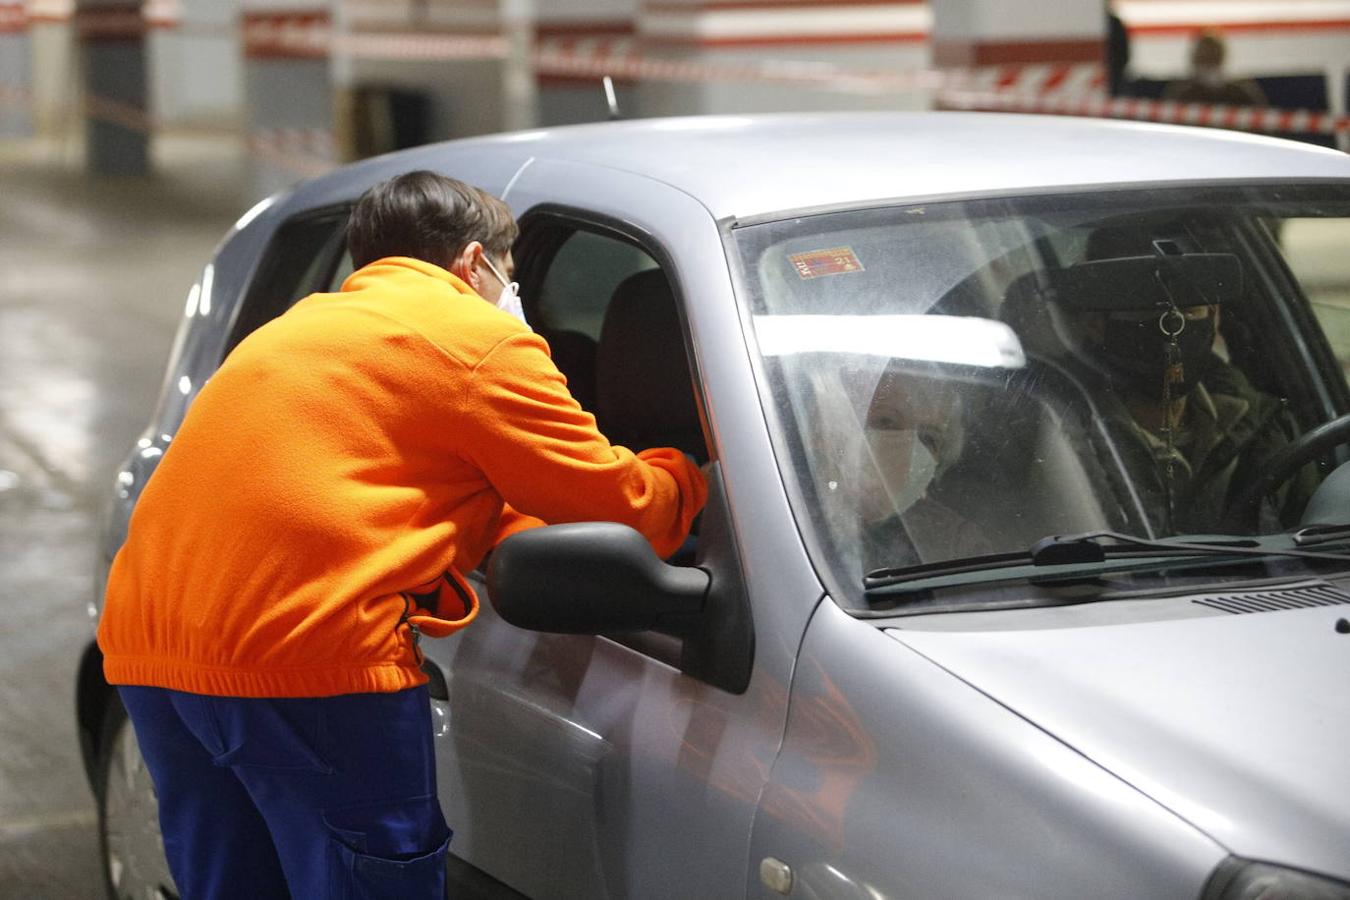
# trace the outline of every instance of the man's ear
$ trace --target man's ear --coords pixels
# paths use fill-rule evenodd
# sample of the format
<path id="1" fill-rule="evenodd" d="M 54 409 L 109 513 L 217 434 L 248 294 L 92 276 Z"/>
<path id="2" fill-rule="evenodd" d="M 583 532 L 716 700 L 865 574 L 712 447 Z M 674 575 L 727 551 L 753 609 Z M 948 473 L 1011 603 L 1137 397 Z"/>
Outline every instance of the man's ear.
<path id="1" fill-rule="evenodd" d="M 483 279 L 479 265 L 482 259 L 484 251 L 482 243 L 477 241 L 470 241 L 451 263 L 448 270 L 465 282 L 476 292 L 481 293 L 481 283 Z"/>

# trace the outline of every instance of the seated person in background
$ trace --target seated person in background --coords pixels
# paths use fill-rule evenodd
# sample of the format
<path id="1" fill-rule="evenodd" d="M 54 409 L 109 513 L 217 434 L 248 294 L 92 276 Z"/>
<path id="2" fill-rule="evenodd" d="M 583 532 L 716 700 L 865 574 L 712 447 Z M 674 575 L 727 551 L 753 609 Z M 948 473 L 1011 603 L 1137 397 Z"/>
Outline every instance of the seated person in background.
<path id="1" fill-rule="evenodd" d="M 1283 401 L 1254 387 L 1243 373 L 1213 351 L 1221 320 L 1219 304 L 1172 306 L 1165 302 L 1137 309 L 1104 311 L 1076 306 L 1073 297 L 1058 297 L 1048 305 L 1055 328 L 1073 358 L 1096 374 L 1089 380 L 1107 388 L 1092 394 L 1113 441 L 1124 451 L 1126 464 L 1158 534 L 1277 531 L 1294 523 L 1317 485 L 1317 474 L 1310 465 L 1259 503 L 1242 510 L 1232 503 L 1262 472 L 1266 462 L 1302 432 Z M 1164 325 L 1176 335 L 1176 355 L 1170 359 Z M 1139 296 L 1146 298 L 1159 294 L 1157 286 L 1141 284 Z M 1178 305 L 1197 297 L 1192 294 L 1177 299 Z"/>
<path id="2" fill-rule="evenodd" d="M 1266 106 L 1268 102 L 1264 92 L 1253 80 L 1227 80 L 1223 70 L 1226 53 L 1226 46 L 1222 37 L 1216 32 L 1207 30 L 1201 33 L 1193 44 L 1190 58 L 1192 73 L 1189 79 L 1170 83 L 1164 90 L 1163 98 L 1169 101 L 1237 106 Z"/>
<path id="3" fill-rule="evenodd" d="M 865 421 L 860 502 L 863 571 L 912 565 L 928 561 L 984 554 L 994 551 L 975 524 L 928 495 L 930 484 L 961 456 L 963 431 L 958 385 L 940 379 L 905 371 L 898 360 L 887 367 L 873 394 Z"/>

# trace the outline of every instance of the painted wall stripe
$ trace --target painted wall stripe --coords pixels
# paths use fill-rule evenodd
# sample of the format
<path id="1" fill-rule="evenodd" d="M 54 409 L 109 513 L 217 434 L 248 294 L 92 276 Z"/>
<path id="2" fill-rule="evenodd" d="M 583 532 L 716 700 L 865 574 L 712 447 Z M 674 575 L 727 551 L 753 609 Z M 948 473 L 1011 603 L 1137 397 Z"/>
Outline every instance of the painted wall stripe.
<path id="1" fill-rule="evenodd" d="M 1162 26 L 1193 27 L 1205 24 L 1223 28 L 1245 24 L 1262 26 L 1295 24 L 1301 22 L 1350 21 L 1350 0 L 1215 0 L 1117 0 L 1116 8 L 1122 20 L 1129 26 L 1143 28 Z"/>

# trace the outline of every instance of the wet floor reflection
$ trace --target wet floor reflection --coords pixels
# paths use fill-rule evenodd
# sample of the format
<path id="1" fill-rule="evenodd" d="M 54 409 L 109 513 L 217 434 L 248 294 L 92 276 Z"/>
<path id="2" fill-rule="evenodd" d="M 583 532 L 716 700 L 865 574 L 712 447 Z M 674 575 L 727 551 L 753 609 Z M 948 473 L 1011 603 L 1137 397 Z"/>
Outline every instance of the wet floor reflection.
<path id="1" fill-rule="evenodd" d="M 65 898 L 100 895 L 94 806 L 80 765 L 73 718 L 74 676 L 80 650 L 93 632 L 86 611 L 93 590 L 97 535 L 119 464 L 145 423 L 160 387 L 164 364 L 186 293 L 220 237 L 248 204 L 242 157 L 231 138 L 172 138 L 161 141 L 161 174 L 151 179 L 94 180 L 60 163 L 60 149 L 31 142 L 0 142 L 0 886 L 4 896 Z"/>

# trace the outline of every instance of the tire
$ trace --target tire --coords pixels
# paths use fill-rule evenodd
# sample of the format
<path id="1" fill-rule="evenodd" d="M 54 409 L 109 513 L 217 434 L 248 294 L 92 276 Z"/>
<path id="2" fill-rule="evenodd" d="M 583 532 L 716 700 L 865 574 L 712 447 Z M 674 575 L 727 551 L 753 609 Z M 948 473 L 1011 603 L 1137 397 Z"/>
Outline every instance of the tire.
<path id="1" fill-rule="evenodd" d="M 110 900 L 177 900 L 178 896 L 163 849 L 155 791 L 124 708 L 115 692 L 103 717 L 97 766 L 99 840 L 106 894 Z"/>

